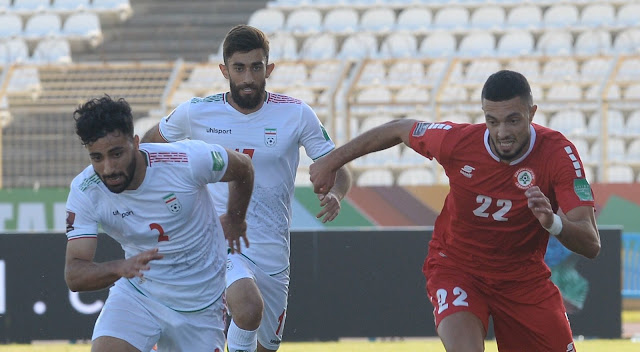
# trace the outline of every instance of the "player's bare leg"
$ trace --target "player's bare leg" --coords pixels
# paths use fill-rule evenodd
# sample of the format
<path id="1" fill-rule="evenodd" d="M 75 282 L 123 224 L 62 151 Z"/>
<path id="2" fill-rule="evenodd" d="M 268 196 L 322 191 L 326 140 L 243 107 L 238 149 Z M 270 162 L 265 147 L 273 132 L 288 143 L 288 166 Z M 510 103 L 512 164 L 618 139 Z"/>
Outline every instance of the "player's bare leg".
<path id="1" fill-rule="evenodd" d="M 140 350 L 136 348 L 127 342 L 121 339 L 113 337 L 107 336 L 101 336 L 93 341 L 91 351 L 94 352 L 107 352 L 111 351 L 130 352 L 140 352 Z"/>
<path id="2" fill-rule="evenodd" d="M 480 319 L 470 312 L 463 311 L 452 314 L 444 318 L 440 323 L 437 330 L 439 336 L 447 352 L 455 352 L 459 351 L 472 352 L 480 352 L 484 351 L 484 338 L 485 334 L 484 327 Z"/>
<path id="3" fill-rule="evenodd" d="M 233 346 L 241 346 L 250 343 L 257 344 L 257 330 L 262 319 L 264 304 L 259 290 L 253 279 L 248 278 L 244 278 L 234 282 L 227 288 L 226 293 L 227 304 L 232 317 L 232 320 L 227 337 L 229 347 L 229 351 L 234 352 Z M 245 341 L 251 339 L 253 341 Z"/>

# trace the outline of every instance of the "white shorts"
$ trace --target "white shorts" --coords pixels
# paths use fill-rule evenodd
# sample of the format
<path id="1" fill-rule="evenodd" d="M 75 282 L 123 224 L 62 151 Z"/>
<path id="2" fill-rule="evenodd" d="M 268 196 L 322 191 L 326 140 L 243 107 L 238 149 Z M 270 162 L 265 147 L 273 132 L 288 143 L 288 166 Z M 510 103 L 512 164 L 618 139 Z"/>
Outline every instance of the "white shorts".
<path id="1" fill-rule="evenodd" d="M 137 292 L 132 286 L 125 282 L 124 285 L 114 285 L 110 290 L 109 295 L 95 325 L 92 340 L 102 336 L 108 336 L 118 338 L 126 341 L 141 351 L 151 351 L 156 343 L 159 351 L 223 351 L 225 344 L 224 330 L 225 326 L 225 318 L 223 296 L 207 308 L 194 312 L 179 312 L 169 308 Z"/>
<path id="2" fill-rule="evenodd" d="M 289 281 L 289 268 L 280 273 L 272 275 L 267 274 L 250 260 L 241 254 L 228 254 L 227 261 L 227 265 L 226 286 L 228 287 L 234 282 L 243 278 L 250 278 L 254 280 L 260 291 L 264 302 L 264 306 L 263 317 L 258 332 L 258 342 L 264 347 L 271 350 L 277 350 L 281 343 L 286 317 L 286 311 L 288 299 Z"/>

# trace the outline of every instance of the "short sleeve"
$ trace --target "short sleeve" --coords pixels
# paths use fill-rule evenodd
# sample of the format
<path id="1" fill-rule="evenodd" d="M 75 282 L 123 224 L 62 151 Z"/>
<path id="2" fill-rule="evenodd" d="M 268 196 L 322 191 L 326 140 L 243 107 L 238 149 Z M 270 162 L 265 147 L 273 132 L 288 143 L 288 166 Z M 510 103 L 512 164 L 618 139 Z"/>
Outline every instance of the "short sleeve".
<path id="1" fill-rule="evenodd" d="M 300 143 L 304 146 L 306 153 L 311 159 L 315 160 L 328 153 L 336 147 L 333 141 L 332 141 L 324 127 L 313 110 L 306 104 L 302 102 L 301 120 L 301 138 Z"/>
<path id="2" fill-rule="evenodd" d="M 95 208 L 87 195 L 72 184 L 70 192 L 67 199 L 66 208 L 66 233 L 68 241 L 81 238 L 97 238 L 98 228 L 98 221 L 94 212 L 90 210 Z"/>
<path id="3" fill-rule="evenodd" d="M 188 101 L 181 104 L 177 107 L 167 116 L 161 119 L 159 125 L 159 130 L 162 137 L 169 142 L 173 142 L 191 138 L 191 133 L 189 113 L 191 102 Z"/>
<path id="4" fill-rule="evenodd" d="M 197 183 L 204 184 L 219 182 L 226 172 L 228 165 L 228 154 L 225 148 L 216 144 L 210 144 L 197 140 L 185 141 L 181 142 L 188 146 L 189 150 L 189 161 L 192 169 L 192 173 Z"/>
<path id="5" fill-rule="evenodd" d="M 449 158 L 451 147 L 450 138 L 456 135 L 457 125 L 449 122 L 433 123 L 417 121 L 414 125 L 410 132 L 409 140 L 411 148 L 420 154 L 432 160 L 434 158 L 441 164 L 445 163 Z"/>
<path id="6" fill-rule="evenodd" d="M 552 184 L 559 206 L 565 213 L 579 206 L 587 206 L 594 207 L 595 203 L 593 193 L 591 187 L 585 177 L 583 165 L 578 154 L 577 150 L 573 144 L 567 140 L 562 144 L 558 144 L 561 149 L 553 155 L 557 156 L 553 160 L 553 165 L 551 169 L 553 173 L 553 180 Z"/>

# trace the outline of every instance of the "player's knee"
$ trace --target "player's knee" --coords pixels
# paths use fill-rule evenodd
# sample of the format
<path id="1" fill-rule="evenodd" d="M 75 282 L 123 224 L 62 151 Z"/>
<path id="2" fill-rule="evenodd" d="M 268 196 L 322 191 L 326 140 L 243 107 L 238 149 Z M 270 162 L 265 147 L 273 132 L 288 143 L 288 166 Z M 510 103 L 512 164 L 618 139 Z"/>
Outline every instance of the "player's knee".
<path id="1" fill-rule="evenodd" d="M 232 312 L 235 323 L 241 328 L 247 330 L 254 330 L 258 328 L 262 319 L 262 317 L 264 306 L 262 298 L 258 296 L 258 297 L 245 300 L 236 311 Z"/>

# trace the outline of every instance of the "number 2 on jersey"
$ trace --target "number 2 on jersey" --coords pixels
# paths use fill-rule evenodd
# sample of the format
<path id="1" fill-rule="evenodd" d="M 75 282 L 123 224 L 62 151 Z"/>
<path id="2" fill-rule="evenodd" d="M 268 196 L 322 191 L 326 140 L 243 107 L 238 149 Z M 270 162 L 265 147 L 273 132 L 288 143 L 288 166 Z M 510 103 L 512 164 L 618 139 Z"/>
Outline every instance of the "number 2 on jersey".
<path id="1" fill-rule="evenodd" d="M 158 241 L 159 242 L 165 241 L 169 241 L 169 236 L 165 234 L 164 230 L 161 225 L 160 225 L 156 223 L 151 223 L 149 226 L 151 230 L 156 230 L 159 232 Z"/>
<path id="2" fill-rule="evenodd" d="M 490 214 L 486 211 L 491 205 L 494 200 L 490 197 L 482 195 L 478 195 L 476 198 L 476 202 L 482 204 L 472 212 L 477 216 L 487 218 Z M 491 214 L 494 220 L 499 221 L 505 221 L 509 220 L 503 216 L 511 209 L 512 205 L 511 200 L 498 199 L 496 202 L 496 205 L 501 208 L 495 212 Z"/>
<path id="3" fill-rule="evenodd" d="M 457 286 L 453 288 L 452 293 L 456 297 L 452 303 L 455 306 L 469 306 L 468 302 L 466 301 L 467 295 L 466 291 Z M 449 308 L 449 304 L 446 302 L 448 294 L 447 290 L 443 289 L 437 289 L 436 293 L 438 301 L 438 314 L 442 313 L 445 310 Z"/>

